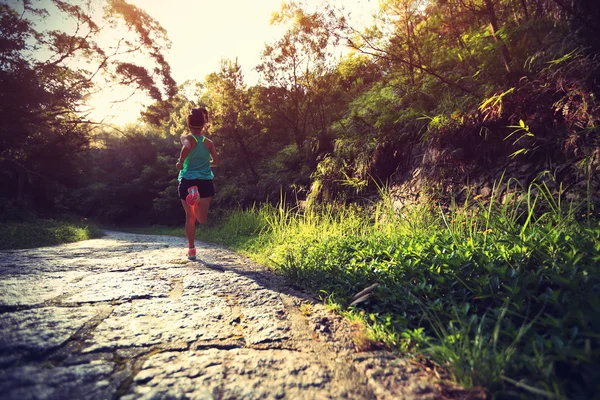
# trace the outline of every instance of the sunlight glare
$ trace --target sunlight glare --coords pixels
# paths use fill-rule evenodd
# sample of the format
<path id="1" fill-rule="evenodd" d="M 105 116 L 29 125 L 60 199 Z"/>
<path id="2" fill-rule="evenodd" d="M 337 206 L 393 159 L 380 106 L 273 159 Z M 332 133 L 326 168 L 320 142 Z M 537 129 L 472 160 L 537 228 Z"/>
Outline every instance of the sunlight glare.
<path id="1" fill-rule="evenodd" d="M 283 0 L 264 0 L 253 2 L 245 0 L 200 1 L 196 0 L 128 0 L 132 4 L 141 8 L 158 21 L 166 31 L 172 44 L 170 49 L 165 53 L 172 70 L 172 74 L 178 85 L 190 80 L 203 81 L 208 74 L 218 71 L 221 59 L 237 59 L 242 68 L 246 85 L 255 85 L 258 81 L 258 75 L 254 69 L 259 63 L 265 44 L 274 41 L 283 35 L 286 27 L 270 25 L 271 15 L 281 7 Z M 140 110 L 153 102 L 140 94 L 126 103 L 110 104 L 112 97 L 102 93 L 100 98 L 93 99 L 90 105 L 96 107 L 91 116 L 96 119 L 102 119 L 109 115 L 113 123 L 120 124 L 133 121 L 139 117 Z M 362 17 L 376 6 L 378 2 L 370 0 L 334 0 L 333 4 L 338 4 Z M 121 99 L 130 94 L 123 90 Z"/>

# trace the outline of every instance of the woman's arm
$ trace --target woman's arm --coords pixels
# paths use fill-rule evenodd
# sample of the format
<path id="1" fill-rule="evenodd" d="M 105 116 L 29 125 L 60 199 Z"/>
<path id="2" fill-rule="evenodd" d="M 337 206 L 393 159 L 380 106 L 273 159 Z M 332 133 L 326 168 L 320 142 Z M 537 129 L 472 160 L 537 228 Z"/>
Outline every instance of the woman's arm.
<path id="1" fill-rule="evenodd" d="M 180 152 L 180 156 L 176 164 L 177 169 L 181 171 L 183 162 L 193 148 L 195 144 L 195 142 L 190 136 L 192 135 L 186 135 L 181 137 L 181 139 L 182 147 Z"/>
<path id="2" fill-rule="evenodd" d="M 214 144 L 210 139 L 206 138 L 204 142 L 205 147 L 209 150 L 211 157 L 210 166 L 213 167 L 218 167 L 220 164 L 220 159 Z"/>

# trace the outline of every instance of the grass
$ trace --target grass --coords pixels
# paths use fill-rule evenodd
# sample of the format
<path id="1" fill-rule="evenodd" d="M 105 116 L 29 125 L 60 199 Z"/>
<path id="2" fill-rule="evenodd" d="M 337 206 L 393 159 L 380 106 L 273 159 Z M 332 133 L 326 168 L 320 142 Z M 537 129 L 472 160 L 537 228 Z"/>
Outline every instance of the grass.
<path id="1" fill-rule="evenodd" d="M 14 222 L 0 223 L 0 250 L 28 248 L 55 245 L 100 237 L 102 234 L 100 230 L 96 225 L 83 221 L 72 221 L 40 220 L 42 219 L 24 222 Z"/>
<path id="2" fill-rule="evenodd" d="M 588 204 L 567 203 L 541 183 L 523 189 L 516 181 L 509 181 L 501 200 L 496 189 L 494 198 L 484 201 L 469 198 L 465 204 L 446 207 L 421 204 L 398 212 L 384 193 L 383 201 L 368 208 L 334 208 L 327 205 L 318 210 L 268 206 L 232 212 L 219 227 L 198 231 L 201 239 L 225 244 L 279 271 L 296 284 L 319 295 L 340 312 L 368 330 L 361 334 L 360 347 L 366 347 L 373 342 L 415 353 L 425 354 L 450 372 L 457 382 L 467 386 L 483 386 L 496 398 L 593 398 L 600 389 L 600 223 L 588 210 Z M 363 302 L 350 306 L 352 297 L 375 282 L 379 284 Z"/>
<path id="3" fill-rule="evenodd" d="M 462 385 L 484 387 L 496 398 L 594 398 L 600 390 L 600 223 L 590 196 L 582 205 L 567 201 L 543 184 L 521 187 L 518 182 L 509 180 L 501 191 L 495 188 L 491 199 L 468 198 L 464 203 L 447 206 L 422 204 L 397 211 L 383 188 L 381 201 L 368 207 L 330 206 L 299 208 L 267 205 L 246 210 L 234 210 L 212 225 L 197 228 L 198 239 L 231 247 L 278 271 L 295 284 L 318 295 L 334 309 L 349 319 L 357 331 L 357 347 L 367 349 L 383 345 L 426 356 L 444 368 Z M 49 245 L 95 237 L 100 232 L 91 225 L 53 221 L 39 221 L 35 223 L 0 224 L 0 249 Z M 152 227 L 134 232 L 185 236 L 182 228 Z M 369 286 L 372 290 L 358 302 L 356 295 Z"/>
<path id="4" fill-rule="evenodd" d="M 382 201 L 367 208 L 326 206 L 303 209 L 280 205 L 233 211 L 214 227 L 197 229 L 199 239 L 227 245 L 284 274 L 295 284 L 315 293 L 357 327 L 357 346 L 366 349 L 382 345 L 417 354 L 424 354 L 444 368 L 462 385 L 485 387 L 494 398 L 589 399 L 600 393 L 600 225 L 591 203 L 570 203 L 541 183 L 522 188 L 517 181 L 508 180 L 502 193 L 496 188 L 490 200 L 470 198 L 463 204 L 453 204 L 448 207 L 422 204 L 398 211 L 394 209 L 389 195 L 382 193 Z M 378 284 L 363 301 L 351 305 L 355 295 L 374 283 Z M 183 229 L 179 228 L 175 233 L 183 237 Z"/>
<path id="5" fill-rule="evenodd" d="M 260 210 L 253 208 L 249 210 L 241 212 L 236 210 L 228 213 L 223 217 L 219 217 L 215 220 L 212 212 L 209 216 L 209 219 L 205 225 L 196 225 L 196 239 L 207 242 L 221 244 L 241 251 L 253 239 L 259 238 L 258 234 L 266 223 L 266 214 L 271 210 L 267 207 Z M 143 234 L 175 236 L 185 238 L 184 219 L 182 218 L 180 226 L 174 227 L 158 226 L 136 227 L 106 226 L 107 229 L 113 229 L 126 232 Z"/>

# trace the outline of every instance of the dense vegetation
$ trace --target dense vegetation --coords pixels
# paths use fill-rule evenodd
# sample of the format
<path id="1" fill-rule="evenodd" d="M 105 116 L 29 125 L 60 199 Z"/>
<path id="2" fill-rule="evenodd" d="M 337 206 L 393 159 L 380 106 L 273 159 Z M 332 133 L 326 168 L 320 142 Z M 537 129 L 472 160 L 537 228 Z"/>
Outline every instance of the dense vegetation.
<path id="1" fill-rule="evenodd" d="M 587 183 L 597 189 L 598 107 L 598 9 L 591 0 L 450 0 L 384 0 L 372 27 L 356 31 L 341 11 L 326 5 L 313 8 L 293 1 L 274 14 L 273 21 L 289 28 L 281 39 L 266 46 L 258 70 L 263 78 L 258 85 L 247 87 L 237 61 L 223 60 L 221 69 L 177 92 L 161 50 L 169 45 L 163 29 L 150 16 L 120 0 L 108 1 L 105 16 L 113 25 L 128 27 L 127 48 L 102 47 L 95 40 L 102 31 L 82 6 L 56 1 L 56 10 L 71 18 L 80 29 L 43 31 L 36 22 L 46 12 L 25 1 L 24 12 L 1 5 L 2 48 L 0 158 L 3 202 L 25 204 L 47 217 L 68 210 L 116 223 L 179 223 L 183 211 L 174 199 L 178 137 L 185 132 L 185 117 L 192 106 L 202 103 L 212 111 L 210 132 L 225 162 L 215 178 L 218 192 L 214 205 L 224 208 L 278 199 L 281 187 L 290 199 L 351 202 L 369 197 L 382 182 L 401 185 L 420 173 L 415 191 L 434 190 L 444 199 L 463 193 L 467 183 L 476 183 L 484 196 L 504 171 L 527 184 L 543 171 L 550 171 L 548 184 L 563 184 L 564 195 L 587 193 Z M 149 93 L 158 100 L 142 113 L 142 124 L 114 129 L 88 121 L 83 113 L 86 97 L 98 89 L 100 73 L 112 78 L 111 85 L 122 84 Z M 156 72 L 133 63 L 128 54 L 148 54 Z M 332 56 L 342 45 L 351 50 L 342 58 Z"/>
<path id="2" fill-rule="evenodd" d="M 102 233 L 96 224 L 83 220 L 70 220 L 63 217 L 60 221 L 52 220 L 43 220 L 35 219 L 30 221 L 10 222 L 0 224 L 0 250 L 49 246 L 91 239 L 101 237 Z"/>
<path id="3" fill-rule="evenodd" d="M 350 208 L 335 211 L 328 207 L 320 210 L 265 207 L 258 209 L 233 212 L 219 228 L 200 232 L 201 238 L 230 245 L 283 273 L 295 284 L 311 290 L 340 310 L 370 325 L 368 338 L 358 337 L 357 345 L 364 349 L 382 342 L 394 348 L 423 352 L 445 367 L 462 385 L 482 385 L 501 398 L 593 398 L 598 391 L 600 354 L 599 345 L 600 225 L 597 220 L 579 213 L 585 207 L 551 195 L 546 186 L 534 184 L 524 197 L 512 197 L 502 204 L 494 200 L 453 207 L 449 210 L 426 206 L 412 207 L 399 214 L 386 196 L 367 213 L 364 209 Z M 367 287 L 373 289 L 365 296 L 356 296 Z"/>
<path id="4" fill-rule="evenodd" d="M 327 4 L 287 3 L 272 18 L 288 28 L 280 39 L 266 45 L 260 66 L 261 82 L 249 88 L 236 61 L 224 60 L 219 70 L 177 89 L 162 51 L 168 46 L 167 34 L 153 18 L 122 0 L 107 0 L 104 17 L 110 24 L 99 24 L 83 2 L 51 0 L 55 11 L 71 18 L 75 30 L 42 30 L 45 11 L 26 0 L 19 6 L 0 5 L 0 186 L 0 222 L 18 222 L 29 215 L 54 218 L 68 211 L 114 224 L 182 224 L 183 211 L 176 197 L 175 162 L 189 109 L 203 103 L 211 112 L 210 131 L 223 161 L 214 181 L 217 188 L 212 219 L 225 212 L 224 225 L 213 232 L 219 240 L 236 245 L 274 265 L 304 287 L 326 294 L 344 310 L 356 292 L 378 282 L 370 297 L 350 308 L 372 324 L 374 338 L 407 349 L 424 349 L 465 384 L 483 385 L 501 396 L 590 398 L 598 391 L 599 237 L 598 219 L 600 88 L 600 9 L 594 0 L 384 0 L 372 26 L 358 30 L 344 12 Z M 88 96 L 105 86 L 122 84 L 146 92 L 157 101 L 142 112 L 140 124 L 112 128 L 87 119 L 84 106 Z M 116 46 L 103 46 L 96 40 L 103 26 L 125 26 L 130 35 Z M 342 47 L 348 50 L 342 58 L 332 56 Z M 226 212 L 239 206 L 250 211 Z M 134 63 L 147 54 L 145 63 Z"/>

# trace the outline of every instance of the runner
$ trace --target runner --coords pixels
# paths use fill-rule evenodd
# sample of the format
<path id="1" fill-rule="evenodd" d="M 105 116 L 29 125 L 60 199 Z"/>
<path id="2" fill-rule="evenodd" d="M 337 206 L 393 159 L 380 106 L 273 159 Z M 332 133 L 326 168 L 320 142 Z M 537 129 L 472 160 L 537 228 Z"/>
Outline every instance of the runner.
<path id="1" fill-rule="evenodd" d="M 219 166 L 220 160 L 213 142 L 201 134 L 208 121 L 208 111 L 204 108 L 193 108 L 188 118 L 188 127 L 191 134 L 181 136 L 182 146 L 179 159 L 176 165 L 179 172 L 178 178 L 179 182 L 179 195 L 186 214 L 185 230 L 188 243 L 187 259 L 196 260 L 195 237 L 195 222 L 202 224 L 206 221 L 211 200 L 214 195 L 213 175 L 211 168 Z"/>

